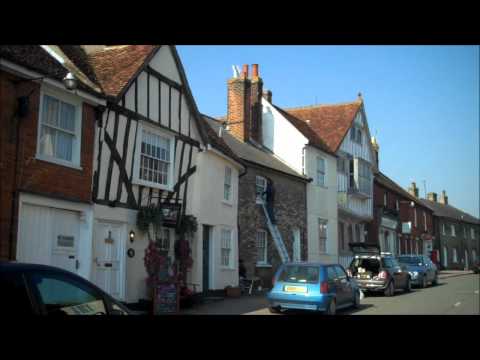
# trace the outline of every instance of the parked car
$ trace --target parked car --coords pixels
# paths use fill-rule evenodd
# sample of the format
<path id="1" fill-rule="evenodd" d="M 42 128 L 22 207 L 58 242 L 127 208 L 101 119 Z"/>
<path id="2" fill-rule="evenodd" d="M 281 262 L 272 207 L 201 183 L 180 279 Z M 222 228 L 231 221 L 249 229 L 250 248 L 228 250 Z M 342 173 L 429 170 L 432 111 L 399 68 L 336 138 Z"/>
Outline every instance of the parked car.
<path id="1" fill-rule="evenodd" d="M 436 285 L 438 282 L 438 271 L 436 265 L 427 256 L 421 255 L 404 255 L 397 257 L 399 263 L 407 267 L 412 281 L 412 285 L 417 286 L 424 288 L 428 286 L 428 284 Z"/>
<path id="2" fill-rule="evenodd" d="M 0 310 L 0 314 L 13 315 L 121 315 L 128 315 L 132 313 L 129 309 L 93 284 L 79 276 L 70 272 L 51 266 L 10 262 L 0 262 Z"/>
<path id="3" fill-rule="evenodd" d="M 348 276 L 345 270 L 341 265 L 335 264 L 305 263 L 286 263 L 281 266 L 276 273 L 273 280 L 273 287 L 267 295 L 267 298 L 270 304 L 269 309 L 271 313 L 278 313 L 286 309 L 295 309 L 319 311 L 331 315 L 335 314 L 336 310 L 352 306 L 357 307 L 360 305 L 360 291 L 356 282 Z"/>
<path id="4" fill-rule="evenodd" d="M 472 269 L 475 274 L 479 274 L 480 272 L 480 261 L 478 261 L 473 265 Z"/>
<path id="5" fill-rule="evenodd" d="M 381 253 L 378 245 L 363 243 L 350 243 L 349 245 L 354 254 L 354 256 L 348 269 L 348 274 L 357 281 L 360 289 L 366 293 L 371 292 L 382 292 L 386 296 L 394 296 L 397 289 L 401 289 L 407 292 L 411 291 L 411 280 L 410 275 L 406 267 L 399 264 L 395 258 L 389 253 Z"/>

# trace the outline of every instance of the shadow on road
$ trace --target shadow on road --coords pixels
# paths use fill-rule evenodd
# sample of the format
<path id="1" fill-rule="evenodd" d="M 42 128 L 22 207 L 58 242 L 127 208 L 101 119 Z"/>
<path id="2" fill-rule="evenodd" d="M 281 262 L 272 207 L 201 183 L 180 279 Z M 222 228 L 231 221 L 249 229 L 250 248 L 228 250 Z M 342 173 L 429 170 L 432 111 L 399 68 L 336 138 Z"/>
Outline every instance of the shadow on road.
<path id="1" fill-rule="evenodd" d="M 325 316 L 322 312 L 318 312 L 306 310 L 298 310 L 288 309 L 290 310 L 285 310 L 281 313 L 287 315 L 297 315 L 304 316 L 302 315 L 310 316 L 314 315 L 319 316 Z M 340 310 L 337 311 L 337 315 L 348 315 L 353 314 L 357 312 L 362 311 L 369 308 L 375 306 L 371 304 L 362 304 L 356 309 L 351 307 Z"/>

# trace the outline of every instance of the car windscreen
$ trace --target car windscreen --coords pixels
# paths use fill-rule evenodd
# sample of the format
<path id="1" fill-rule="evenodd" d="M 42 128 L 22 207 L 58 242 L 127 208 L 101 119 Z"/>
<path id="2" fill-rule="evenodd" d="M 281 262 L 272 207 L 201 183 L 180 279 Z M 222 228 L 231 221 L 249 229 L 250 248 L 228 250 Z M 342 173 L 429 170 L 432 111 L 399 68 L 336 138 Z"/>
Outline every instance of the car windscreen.
<path id="1" fill-rule="evenodd" d="M 413 264 L 417 265 L 418 264 L 423 263 L 423 261 L 421 257 L 412 257 L 414 256 L 402 257 L 402 256 L 397 258 L 400 263 L 409 264 Z"/>
<path id="2" fill-rule="evenodd" d="M 285 282 L 300 283 L 304 283 L 315 284 L 319 282 L 319 267 L 315 266 L 307 266 L 291 265 L 287 265 L 282 271 L 279 277 L 279 281 Z"/>

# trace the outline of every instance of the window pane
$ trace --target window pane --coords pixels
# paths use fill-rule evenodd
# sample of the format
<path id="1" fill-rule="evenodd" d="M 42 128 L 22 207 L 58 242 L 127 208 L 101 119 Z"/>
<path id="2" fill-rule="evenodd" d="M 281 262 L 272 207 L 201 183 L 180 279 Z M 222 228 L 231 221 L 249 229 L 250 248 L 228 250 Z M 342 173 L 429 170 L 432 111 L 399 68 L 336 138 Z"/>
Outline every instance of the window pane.
<path id="1" fill-rule="evenodd" d="M 57 130 L 50 128 L 46 126 L 42 126 L 41 130 L 40 145 L 40 153 L 47 156 L 51 156 L 53 157 L 55 153 L 56 135 Z"/>
<path id="2" fill-rule="evenodd" d="M 59 105 L 59 101 L 47 95 L 44 95 L 43 100 L 43 107 L 42 122 L 46 124 L 49 124 L 54 126 L 58 126 Z"/>
<path id="3" fill-rule="evenodd" d="M 74 140 L 74 136 L 60 131 L 57 131 L 57 138 L 56 157 L 63 160 L 72 161 L 72 152 Z"/>
<path id="4" fill-rule="evenodd" d="M 96 295 L 93 289 L 89 289 L 84 285 L 61 276 L 57 276 L 38 274 L 34 274 L 32 277 L 33 282 L 37 289 L 48 314 L 57 315 L 86 315 L 107 314 L 103 300 L 100 296 Z"/>
<path id="5" fill-rule="evenodd" d="M 75 108 L 73 105 L 61 102 L 61 115 L 59 121 L 59 127 L 66 130 L 73 132 L 75 132 Z"/>
<path id="6" fill-rule="evenodd" d="M 140 178 L 144 180 L 164 185 L 168 184 L 170 164 L 170 156 L 169 152 L 170 140 L 155 134 L 149 132 L 144 129 L 142 133 L 141 158 Z"/>
<path id="7" fill-rule="evenodd" d="M 300 283 L 309 283 L 314 284 L 318 283 L 319 279 L 319 267 L 313 266 L 309 266 L 289 265 L 284 268 L 279 277 L 279 281 L 287 282 Z"/>

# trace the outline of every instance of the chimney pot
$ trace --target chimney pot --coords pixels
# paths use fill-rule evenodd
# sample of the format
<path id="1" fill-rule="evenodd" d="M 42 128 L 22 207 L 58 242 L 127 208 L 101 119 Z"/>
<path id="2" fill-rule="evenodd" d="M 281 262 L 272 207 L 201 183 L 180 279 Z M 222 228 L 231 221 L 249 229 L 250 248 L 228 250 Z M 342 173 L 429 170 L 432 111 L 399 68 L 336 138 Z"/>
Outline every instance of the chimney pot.
<path id="1" fill-rule="evenodd" d="M 259 77 L 258 64 L 252 64 L 252 78 L 256 78 L 255 79 Z"/>
<path id="2" fill-rule="evenodd" d="M 249 71 L 249 67 L 248 64 L 244 64 L 242 70 L 242 74 L 244 78 L 248 78 Z"/>
<path id="3" fill-rule="evenodd" d="M 437 201 L 437 193 L 433 192 L 431 192 L 427 194 L 427 199 L 431 201 L 436 203 Z"/>

